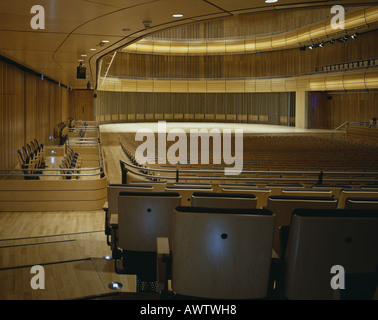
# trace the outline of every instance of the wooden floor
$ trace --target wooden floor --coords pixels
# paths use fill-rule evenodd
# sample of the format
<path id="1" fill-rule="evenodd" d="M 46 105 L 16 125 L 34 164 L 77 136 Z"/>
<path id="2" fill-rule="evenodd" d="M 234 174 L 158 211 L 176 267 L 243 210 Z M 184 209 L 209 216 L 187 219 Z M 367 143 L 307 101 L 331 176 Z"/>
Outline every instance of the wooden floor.
<path id="1" fill-rule="evenodd" d="M 89 298 L 114 293 L 108 286 L 111 281 L 121 282 L 123 286 L 119 292 L 136 292 L 136 280 L 134 275 L 117 275 L 114 271 L 114 261 L 103 258 L 111 253 L 106 243 L 106 237 L 104 233 L 104 214 L 101 210 L 92 212 L 59 212 L 43 213 L 17 212 L 0 214 L 0 300 L 7 300 L 57 300 Z M 31 269 L 33 265 L 43 265 L 45 272 L 45 290 L 32 290 L 30 283 L 32 278 Z"/>

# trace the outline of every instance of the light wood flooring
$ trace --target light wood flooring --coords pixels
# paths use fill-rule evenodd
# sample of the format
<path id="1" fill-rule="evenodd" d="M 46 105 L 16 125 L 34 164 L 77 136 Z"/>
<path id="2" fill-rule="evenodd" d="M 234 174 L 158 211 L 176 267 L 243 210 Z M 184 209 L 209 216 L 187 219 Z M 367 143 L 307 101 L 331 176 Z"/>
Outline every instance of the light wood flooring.
<path id="1" fill-rule="evenodd" d="M 115 293 L 108 286 L 111 281 L 121 282 L 123 286 L 119 292 L 136 292 L 136 280 L 134 275 L 117 275 L 114 271 L 114 261 L 104 259 L 112 253 L 106 243 L 106 237 L 104 233 L 104 211 L 94 211 L 92 212 L 46 212 L 42 213 L 24 212 L 0 213 L 0 300 L 57 300 L 90 298 Z M 32 278 L 35 274 L 31 274 L 31 268 L 35 265 L 43 265 L 45 272 L 45 289 L 33 290 L 30 283 Z"/>

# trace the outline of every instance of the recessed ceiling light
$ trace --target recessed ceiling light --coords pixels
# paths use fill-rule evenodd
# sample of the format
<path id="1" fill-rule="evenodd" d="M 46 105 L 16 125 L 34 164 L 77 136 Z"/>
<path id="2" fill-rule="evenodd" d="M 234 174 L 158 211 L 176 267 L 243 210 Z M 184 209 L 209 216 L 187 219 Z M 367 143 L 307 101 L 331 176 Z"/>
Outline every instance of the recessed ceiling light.
<path id="1" fill-rule="evenodd" d="M 172 17 L 177 18 L 183 17 L 183 14 L 180 14 L 176 13 L 178 14 L 173 14 Z"/>
<path id="2" fill-rule="evenodd" d="M 103 43 L 109 43 L 111 41 L 107 40 L 102 40 Z"/>
<path id="3" fill-rule="evenodd" d="M 80 55 L 83 57 L 87 57 L 87 55 L 85 54 Z"/>
<path id="4" fill-rule="evenodd" d="M 90 51 L 96 51 L 96 49 L 95 48 L 91 48 Z"/>
<path id="5" fill-rule="evenodd" d="M 278 2 L 278 0 L 265 0 L 265 3 L 273 3 Z"/>

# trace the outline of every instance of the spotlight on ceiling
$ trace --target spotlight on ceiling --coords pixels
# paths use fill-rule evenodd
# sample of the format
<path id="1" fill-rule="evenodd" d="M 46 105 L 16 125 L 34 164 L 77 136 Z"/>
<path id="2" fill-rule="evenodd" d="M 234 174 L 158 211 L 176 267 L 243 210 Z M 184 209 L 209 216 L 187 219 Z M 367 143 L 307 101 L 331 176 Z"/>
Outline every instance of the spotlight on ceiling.
<path id="1" fill-rule="evenodd" d="M 329 41 L 329 44 L 333 45 L 335 41 L 335 39 L 333 39 Z"/>
<path id="2" fill-rule="evenodd" d="M 358 33 L 356 33 L 351 36 L 352 39 L 356 39 L 358 37 Z"/>
<path id="3" fill-rule="evenodd" d="M 310 45 L 309 48 L 311 50 L 312 50 L 316 47 L 314 45 Z"/>
<path id="4" fill-rule="evenodd" d="M 322 41 L 319 45 L 319 47 L 324 47 L 325 43 L 323 42 Z"/>

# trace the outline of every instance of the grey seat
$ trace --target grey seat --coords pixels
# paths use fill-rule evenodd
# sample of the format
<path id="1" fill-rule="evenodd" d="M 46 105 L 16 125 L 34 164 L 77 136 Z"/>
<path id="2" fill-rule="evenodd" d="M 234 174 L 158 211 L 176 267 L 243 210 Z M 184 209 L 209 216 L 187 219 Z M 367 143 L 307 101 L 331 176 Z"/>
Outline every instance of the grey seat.
<path id="1" fill-rule="evenodd" d="M 170 192 L 121 192 L 119 196 L 118 207 L 119 211 L 118 216 L 118 230 L 117 249 L 121 254 L 123 269 L 119 269 L 115 262 L 115 271 L 119 273 L 136 274 L 138 281 L 148 282 L 152 282 L 156 281 L 156 253 L 157 249 L 156 240 L 159 237 L 167 237 L 170 241 L 172 232 L 172 213 L 175 207 L 180 206 L 181 198 L 178 193 Z"/>
<path id="2" fill-rule="evenodd" d="M 276 253 L 281 256 L 284 250 L 285 244 L 284 242 L 280 240 L 280 235 L 279 228 L 282 226 L 286 226 L 290 225 L 291 218 L 293 210 L 298 209 L 305 209 L 309 208 L 318 209 L 335 209 L 337 206 L 338 200 L 332 197 L 296 196 L 270 196 L 268 199 L 267 209 L 271 210 L 276 216 L 276 221 L 273 247 Z"/>
<path id="3" fill-rule="evenodd" d="M 345 209 L 378 209 L 378 197 L 374 198 L 364 198 L 356 197 L 346 198 Z"/>
<path id="4" fill-rule="evenodd" d="M 269 210 L 259 209 L 218 209 L 194 207 L 179 207 L 174 210 L 172 244 L 172 289 L 177 296 L 211 299 L 255 299 L 267 297 L 269 290 L 269 282 L 272 253 L 272 245 L 275 216 Z"/>
<path id="5" fill-rule="evenodd" d="M 255 209 L 257 204 L 257 199 L 254 195 L 250 194 L 238 193 L 225 193 L 203 192 L 194 192 L 192 195 L 191 207 L 202 207 L 232 209 Z"/>
<path id="6" fill-rule="evenodd" d="M 107 242 L 110 247 L 111 245 L 111 238 L 115 238 L 111 236 L 112 229 L 110 224 L 111 216 L 114 215 L 118 215 L 118 198 L 120 192 L 153 192 L 154 190 L 153 186 L 140 184 L 138 185 L 116 184 L 110 184 L 107 188 L 107 202 L 103 208 L 105 212 L 105 233 L 107 237 Z M 113 230 L 117 230 L 114 227 Z"/>
<path id="7" fill-rule="evenodd" d="M 284 296 L 289 299 L 301 300 L 308 299 L 320 299 L 324 300 L 333 299 L 372 299 L 377 286 L 378 256 L 378 210 L 349 210 L 343 209 L 321 210 L 302 209 L 294 211 L 290 227 L 289 236 L 285 258 L 285 283 Z M 342 277 L 339 283 L 345 283 L 344 289 L 331 288 L 331 280 L 336 274 L 330 270 L 335 266 L 341 266 L 345 272 L 345 277 L 341 272 L 337 275 Z"/>

